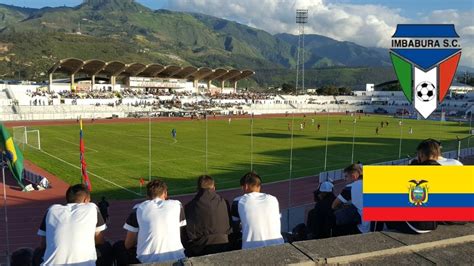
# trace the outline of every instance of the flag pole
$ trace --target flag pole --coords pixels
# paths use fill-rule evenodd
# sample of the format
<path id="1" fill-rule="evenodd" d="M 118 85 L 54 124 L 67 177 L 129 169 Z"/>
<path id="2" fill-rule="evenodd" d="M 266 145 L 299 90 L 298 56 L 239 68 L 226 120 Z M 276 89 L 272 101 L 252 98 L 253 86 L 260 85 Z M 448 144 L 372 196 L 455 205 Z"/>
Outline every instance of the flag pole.
<path id="1" fill-rule="evenodd" d="M 151 134 L 151 110 L 152 110 L 150 106 L 149 117 L 149 126 L 148 130 L 149 136 L 149 144 L 148 142 L 149 148 L 149 182 L 151 182 L 151 175 L 152 161 L 151 157 L 152 153 L 152 149 Z"/>
<path id="2" fill-rule="evenodd" d="M 207 110 L 205 110 L 205 173 L 207 176 L 208 172 L 208 117 Z"/>
<path id="3" fill-rule="evenodd" d="M 472 135 L 471 130 L 472 132 L 472 113 L 474 110 L 473 108 L 470 113 L 470 117 L 469 128 L 468 136 L 471 136 Z M 468 137 L 468 148 L 470 148 L 470 137 Z"/>
<path id="4" fill-rule="evenodd" d="M 253 131 L 254 119 L 254 115 L 252 111 L 251 116 L 251 123 L 250 132 L 251 136 L 250 141 L 251 139 L 250 148 L 250 167 L 252 172 L 253 170 Z"/>
<path id="5" fill-rule="evenodd" d="M 327 118 L 326 131 L 326 135 L 325 152 L 324 167 L 324 171 L 326 171 L 327 167 L 327 160 L 328 144 L 329 122 L 329 109 L 327 112 Z"/>
<path id="6" fill-rule="evenodd" d="M 404 115 L 404 111 L 402 111 L 402 117 L 400 125 L 400 135 L 399 150 L 399 160 L 401 157 L 402 146 L 403 130 L 403 123 Z"/>
<path id="7" fill-rule="evenodd" d="M 294 129 L 294 112 L 293 110 L 292 115 L 291 130 L 290 149 L 289 171 L 289 177 L 288 196 L 288 202 L 287 221 L 287 232 L 290 232 L 290 222 L 291 196 L 292 182 L 291 177 L 292 179 L 293 159 L 293 149 Z"/>
<path id="8" fill-rule="evenodd" d="M 82 169 L 82 156 L 81 145 L 79 146 L 80 152 L 80 172 L 81 170 L 80 179 L 80 184 L 84 184 L 83 180 Z M 80 127 L 80 139 L 84 138 L 83 137 L 82 135 L 83 133 L 83 128 L 82 117 L 81 115 L 79 119 Z"/>
<path id="9" fill-rule="evenodd" d="M 353 124 L 353 134 L 352 149 L 352 154 L 351 163 L 354 163 L 354 154 L 355 138 L 355 131 L 356 123 L 356 119 L 354 119 Z"/>
<path id="10" fill-rule="evenodd" d="M 10 249 L 9 236 L 8 215 L 7 208 L 7 200 L 6 189 L 5 172 L 6 164 L 3 159 L 3 152 L 2 154 L 0 164 L 0 165 L 2 169 L 3 187 L 4 207 L 5 228 L 6 244 L 6 264 L 10 266 L 10 252 L 9 247 Z"/>

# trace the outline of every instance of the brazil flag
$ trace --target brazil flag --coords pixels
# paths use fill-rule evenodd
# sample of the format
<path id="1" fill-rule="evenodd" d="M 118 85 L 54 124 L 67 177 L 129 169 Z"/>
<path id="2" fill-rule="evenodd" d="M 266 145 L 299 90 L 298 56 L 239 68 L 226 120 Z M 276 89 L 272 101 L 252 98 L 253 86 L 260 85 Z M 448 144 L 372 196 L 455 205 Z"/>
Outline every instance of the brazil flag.
<path id="1" fill-rule="evenodd" d="M 5 156 L 9 165 L 11 171 L 14 177 L 17 181 L 20 186 L 23 187 L 22 183 L 24 166 L 23 163 L 23 156 L 21 152 L 18 148 L 14 143 L 12 138 L 4 125 L 0 123 L 0 151 L 3 155 L 3 159 Z"/>

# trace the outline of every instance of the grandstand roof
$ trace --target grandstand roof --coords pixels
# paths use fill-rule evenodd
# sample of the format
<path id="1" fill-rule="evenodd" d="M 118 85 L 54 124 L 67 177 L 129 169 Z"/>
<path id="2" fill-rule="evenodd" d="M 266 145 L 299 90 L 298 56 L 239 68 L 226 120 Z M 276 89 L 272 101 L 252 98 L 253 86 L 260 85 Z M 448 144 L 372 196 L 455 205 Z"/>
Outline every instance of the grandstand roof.
<path id="1" fill-rule="evenodd" d="M 251 70 L 226 69 L 222 68 L 213 69 L 205 67 L 199 68 L 188 66 L 183 67 L 174 65 L 149 64 L 135 63 L 126 64 L 118 61 L 112 61 L 108 62 L 100 60 L 94 59 L 86 61 L 74 58 L 63 59 L 56 63 L 49 69 L 48 73 L 63 73 L 71 75 L 80 73 L 90 75 L 125 76 L 157 77 L 164 78 L 191 79 L 227 81 L 235 82 L 255 74 L 255 72 Z"/>

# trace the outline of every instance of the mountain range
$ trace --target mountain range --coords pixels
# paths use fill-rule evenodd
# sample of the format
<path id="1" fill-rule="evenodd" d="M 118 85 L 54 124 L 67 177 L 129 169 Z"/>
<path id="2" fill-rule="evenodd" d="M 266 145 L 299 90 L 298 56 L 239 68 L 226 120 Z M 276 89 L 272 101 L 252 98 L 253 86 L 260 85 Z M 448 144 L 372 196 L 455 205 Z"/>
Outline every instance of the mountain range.
<path id="1" fill-rule="evenodd" d="M 85 59 L 119 60 L 126 63 L 137 62 L 217 67 L 248 68 L 256 70 L 257 74 L 254 80 L 261 84 L 271 85 L 275 79 L 283 82 L 280 77 L 271 77 L 280 73 L 293 73 L 296 65 L 298 36 L 287 34 L 279 34 L 273 35 L 265 31 L 224 19 L 201 14 L 163 10 L 152 10 L 132 0 L 87 0 L 75 7 L 63 7 L 34 9 L 4 5 L 0 5 L 0 78 L 44 79 L 43 74 L 58 60 L 70 57 Z M 320 75 L 322 68 L 334 69 L 340 72 L 350 68 L 358 68 L 363 70 L 350 72 L 376 73 L 372 69 L 380 69 L 381 74 L 373 76 L 372 82 L 381 82 L 394 78 L 387 49 L 364 47 L 351 42 L 339 41 L 320 35 L 306 34 L 305 39 L 305 66 L 308 71 L 317 71 Z M 352 81 L 344 80 L 342 75 L 336 81 L 336 85 L 351 85 L 356 80 L 362 84 L 371 80 L 361 80 L 356 77 L 351 77 Z M 319 86 L 324 78 L 312 80 L 310 76 L 307 85 Z M 259 70 L 266 75 L 258 77 Z M 293 78 L 287 75 L 289 83 Z"/>

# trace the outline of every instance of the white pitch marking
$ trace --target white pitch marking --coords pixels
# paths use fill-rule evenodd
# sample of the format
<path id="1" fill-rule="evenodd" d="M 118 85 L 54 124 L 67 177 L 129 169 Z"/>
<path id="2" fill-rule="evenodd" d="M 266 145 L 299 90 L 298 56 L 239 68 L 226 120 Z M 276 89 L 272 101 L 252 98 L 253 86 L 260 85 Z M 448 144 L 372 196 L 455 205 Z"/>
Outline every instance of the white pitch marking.
<path id="1" fill-rule="evenodd" d="M 57 139 L 64 142 L 74 145 L 79 147 L 79 144 L 69 141 L 65 139 L 59 138 L 55 138 Z M 84 148 L 87 150 L 89 150 L 97 153 L 99 152 L 98 150 L 86 147 Z"/>
<path id="2" fill-rule="evenodd" d="M 88 171 L 89 174 L 98 178 L 102 180 L 115 186 L 125 190 L 135 195 L 142 196 L 142 195 L 122 186 L 115 183 L 103 177 Z M 40 150 L 40 151 L 49 156 L 75 168 L 80 170 L 81 168 L 64 160 L 49 153 L 43 150 Z"/>

